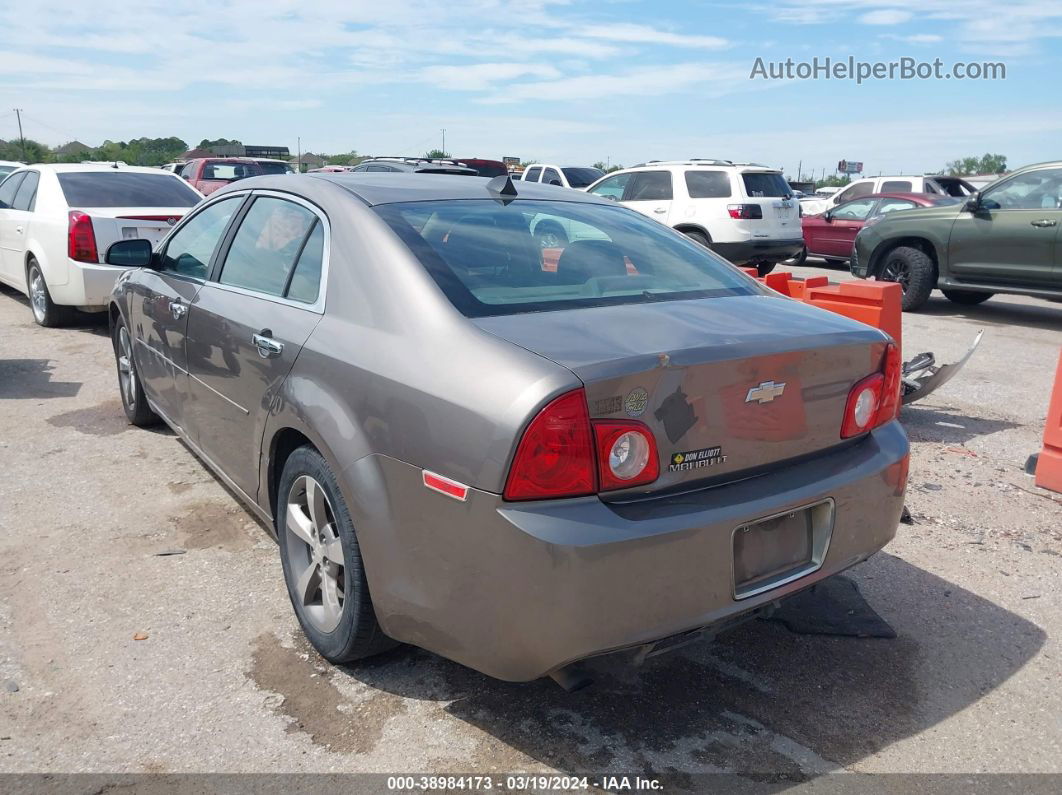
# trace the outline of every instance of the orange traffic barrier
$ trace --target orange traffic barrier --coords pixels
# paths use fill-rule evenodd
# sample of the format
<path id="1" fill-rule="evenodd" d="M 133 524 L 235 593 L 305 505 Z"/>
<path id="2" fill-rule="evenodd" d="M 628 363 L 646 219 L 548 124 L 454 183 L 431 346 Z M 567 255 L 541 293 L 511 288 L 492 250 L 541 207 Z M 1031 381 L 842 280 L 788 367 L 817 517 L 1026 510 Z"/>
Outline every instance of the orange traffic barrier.
<path id="1" fill-rule="evenodd" d="M 1035 482 L 1037 486 L 1062 493 L 1062 353 L 1060 355 L 1055 377 L 1052 396 L 1049 405 L 1044 435 L 1044 446 L 1039 456 L 1035 473 Z"/>
<path id="2" fill-rule="evenodd" d="M 830 286 L 806 288 L 803 300 L 811 305 L 837 313 L 875 327 L 888 333 L 902 350 L 902 335 L 901 310 L 902 288 L 898 283 L 861 281 L 849 281 Z"/>
<path id="3" fill-rule="evenodd" d="M 814 276 L 804 279 L 794 278 L 790 272 L 776 272 L 769 274 L 761 280 L 766 286 L 788 297 L 803 301 L 809 288 L 816 287 L 825 287 L 830 283 L 827 276 Z"/>

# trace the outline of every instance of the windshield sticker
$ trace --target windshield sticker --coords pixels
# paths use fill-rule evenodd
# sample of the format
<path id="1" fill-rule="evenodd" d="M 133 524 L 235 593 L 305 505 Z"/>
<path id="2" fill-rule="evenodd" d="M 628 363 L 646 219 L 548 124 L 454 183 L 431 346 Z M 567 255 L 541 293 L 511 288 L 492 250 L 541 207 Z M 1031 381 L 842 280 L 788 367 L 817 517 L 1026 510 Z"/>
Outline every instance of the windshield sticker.
<path id="1" fill-rule="evenodd" d="M 682 472 L 719 465 L 726 462 L 727 456 L 722 454 L 722 446 L 717 446 L 688 451 L 673 453 L 670 458 L 669 472 Z"/>

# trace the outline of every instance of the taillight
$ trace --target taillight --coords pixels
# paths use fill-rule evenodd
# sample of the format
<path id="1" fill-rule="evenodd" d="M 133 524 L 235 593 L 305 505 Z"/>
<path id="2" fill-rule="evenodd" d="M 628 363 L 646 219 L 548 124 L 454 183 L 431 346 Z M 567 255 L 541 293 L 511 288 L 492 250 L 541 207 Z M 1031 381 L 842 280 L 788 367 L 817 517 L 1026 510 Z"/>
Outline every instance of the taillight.
<path id="1" fill-rule="evenodd" d="M 881 370 L 859 381 L 850 391 L 845 408 L 841 431 L 841 438 L 848 438 L 862 434 L 890 421 L 897 416 L 900 402 L 901 365 L 899 349 L 893 343 L 889 343 L 886 347 Z"/>
<path id="2" fill-rule="evenodd" d="M 68 257 L 76 261 L 98 263 L 98 255 L 91 217 L 81 211 L 71 210 L 68 214 Z"/>
<path id="3" fill-rule="evenodd" d="M 504 492 L 504 497 L 509 500 L 547 499 L 590 495 L 596 491 L 596 478 L 592 435 L 585 395 L 581 388 L 560 396 L 545 406 L 527 427 L 516 451 Z"/>
<path id="4" fill-rule="evenodd" d="M 763 219 L 762 207 L 758 204 L 731 204 L 726 207 L 731 218 L 738 219 Z"/>
<path id="5" fill-rule="evenodd" d="M 596 442 L 599 490 L 603 491 L 641 485 L 656 480 L 659 473 L 659 462 L 654 438 L 650 430 L 641 423 L 628 421 L 596 420 L 592 423 Z"/>

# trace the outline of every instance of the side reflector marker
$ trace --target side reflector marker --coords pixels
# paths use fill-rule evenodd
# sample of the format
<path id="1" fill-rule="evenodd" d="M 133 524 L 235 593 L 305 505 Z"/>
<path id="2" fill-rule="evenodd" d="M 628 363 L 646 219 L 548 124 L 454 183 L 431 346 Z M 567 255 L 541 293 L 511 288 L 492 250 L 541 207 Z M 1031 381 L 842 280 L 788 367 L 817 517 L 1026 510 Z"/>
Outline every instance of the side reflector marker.
<path id="1" fill-rule="evenodd" d="M 463 502 L 467 500 L 469 487 L 465 485 L 435 473 L 426 470 L 422 470 L 423 483 L 425 487 L 445 495 Z"/>

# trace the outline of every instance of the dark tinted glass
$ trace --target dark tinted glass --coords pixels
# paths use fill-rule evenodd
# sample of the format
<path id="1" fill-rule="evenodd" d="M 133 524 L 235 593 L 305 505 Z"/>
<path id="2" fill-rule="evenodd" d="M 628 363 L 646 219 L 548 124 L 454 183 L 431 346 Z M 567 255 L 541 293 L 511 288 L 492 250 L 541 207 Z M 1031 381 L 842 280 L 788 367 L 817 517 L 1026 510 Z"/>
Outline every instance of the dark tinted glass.
<path id="1" fill-rule="evenodd" d="M 208 163 L 204 166 L 201 179 L 206 180 L 214 180 L 230 182 L 245 178 L 262 174 L 261 168 L 255 163 L 232 163 L 219 162 L 215 163 Z"/>
<path id="2" fill-rule="evenodd" d="M 33 209 L 39 178 L 39 172 L 32 171 L 27 173 L 20 186 L 15 196 L 12 207 L 13 209 L 29 211 Z"/>
<path id="3" fill-rule="evenodd" d="M 537 167 L 526 170 L 523 175 L 523 180 L 528 181 L 537 182 L 541 173 L 541 167 Z"/>
<path id="4" fill-rule="evenodd" d="M 220 283 L 277 296 L 283 295 L 289 276 L 316 217 L 310 210 L 293 202 L 267 197 L 257 198 L 241 222 L 226 256 L 219 279 Z"/>
<path id="5" fill-rule="evenodd" d="M 380 205 L 373 208 L 403 240 L 457 308 L 470 317 L 615 304 L 624 304 L 757 293 L 756 284 L 709 250 L 678 235 L 665 226 L 625 207 L 574 202 L 516 200 L 505 205 L 489 200 L 454 200 Z M 558 245 L 543 249 L 535 243 L 536 230 L 544 224 L 564 231 L 563 240 L 556 236 Z"/>
<path id="6" fill-rule="evenodd" d="M 1 179 L 15 170 L 16 166 L 4 165 L 0 165 L 0 179 Z"/>
<path id="7" fill-rule="evenodd" d="M 11 207 L 18 189 L 21 185 L 26 172 L 19 172 L 5 179 L 0 185 L 0 208 L 9 209 Z"/>
<path id="8" fill-rule="evenodd" d="M 545 184 L 551 184 L 562 185 L 560 174 L 554 169 L 549 168 L 544 171 L 541 182 Z"/>
<path id="9" fill-rule="evenodd" d="M 285 163 L 261 162 L 257 163 L 261 169 L 263 174 L 271 175 L 293 173 L 293 169 Z"/>
<path id="10" fill-rule="evenodd" d="M 767 197 L 782 197 L 792 195 L 792 189 L 782 175 L 778 173 L 746 173 L 742 175 L 747 196 L 752 198 Z"/>
<path id="11" fill-rule="evenodd" d="M 318 220 L 298 259 L 286 296 L 290 299 L 312 304 L 318 299 L 323 260 L 324 231 L 322 224 Z"/>
<path id="12" fill-rule="evenodd" d="M 672 184 L 670 171 L 647 171 L 645 172 L 637 172 L 634 176 L 634 183 L 632 188 L 628 188 L 628 193 L 624 200 L 629 201 L 656 201 L 672 199 Z"/>
<path id="13" fill-rule="evenodd" d="M 604 175 L 604 172 L 599 169 L 588 167 L 571 167 L 567 168 L 561 168 L 571 188 L 582 188 L 588 186 Z"/>
<path id="14" fill-rule="evenodd" d="M 206 208 L 192 217 L 179 229 L 175 231 L 167 244 L 161 263 L 161 270 L 202 279 L 206 278 L 208 265 L 232 215 L 243 201 L 243 196 L 224 199 Z"/>
<path id="15" fill-rule="evenodd" d="M 195 205 L 201 198 L 181 180 L 169 174 L 132 173 L 116 170 L 96 172 L 71 172 L 58 174 L 58 179 L 68 205 L 74 207 L 189 207 Z"/>
<path id="16" fill-rule="evenodd" d="M 731 196 L 730 178 L 728 172 L 718 171 L 691 170 L 685 172 L 685 180 L 688 193 L 691 198 L 725 198 Z"/>
<path id="17" fill-rule="evenodd" d="M 495 165 L 486 164 L 482 165 L 468 165 L 475 170 L 479 176 L 492 178 L 493 177 L 505 175 L 508 173 L 506 167 L 503 165 Z"/>
<path id="18" fill-rule="evenodd" d="M 885 181 L 880 187 L 879 192 L 883 193 L 894 192 L 910 192 L 912 189 L 912 185 L 911 181 L 899 180 Z"/>

